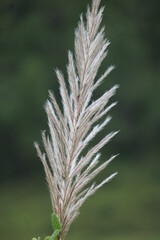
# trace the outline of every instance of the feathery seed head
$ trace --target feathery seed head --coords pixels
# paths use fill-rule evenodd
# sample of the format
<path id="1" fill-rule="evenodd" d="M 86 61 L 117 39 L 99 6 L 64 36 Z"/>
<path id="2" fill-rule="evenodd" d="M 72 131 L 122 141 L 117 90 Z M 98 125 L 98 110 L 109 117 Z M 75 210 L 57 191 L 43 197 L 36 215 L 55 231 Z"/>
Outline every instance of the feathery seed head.
<path id="1" fill-rule="evenodd" d="M 104 80 L 114 68 L 114 66 L 109 66 L 102 76 L 96 80 L 98 70 L 107 54 L 107 49 L 109 44 L 108 40 L 104 39 L 104 28 L 99 30 L 102 18 L 104 8 L 99 8 L 100 0 L 93 0 L 92 5 L 92 9 L 88 6 L 85 23 L 82 14 L 75 33 L 75 53 L 68 51 L 68 63 L 67 68 L 69 92 L 63 74 L 60 70 L 56 69 L 56 73 L 60 87 L 60 93 L 62 102 L 63 110 L 61 110 L 54 96 L 50 90 L 49 94 L 50 100 L 48 100 L 45 106 L 48 122 L 50 137 L 46 137 L 45 131 L 41 134 L 46 154 L 42 154 L 37 143 L 35 145 L 38 155 L 43 163 L 49 187 L 53 209 L 59 220 L 62 227 L 60 237 L 65 236 L 72 222 L 79 213 L 79 209 L 86 199 L 107 182 L 111 180 L 117 173 L 113 174 L 97 185 L 93 184 L 89 187 L 85 188 L 91 180 L 105 168 L 115 157 L 114 155 L 104 163 L 99 164 L 100 152 L 101 148 L 115 136 L 118 132 L 113 132 L 105 136 L 101 141 L 91 148 L 84 154 L 84 150 L 91 141 L 108 123 L 112 119 L 108 115 L 103 122 L 96 125 L 97 121 L 106 115 L 112 107 L 116 105 L 116 101 L 108 106 L 109 99 L 115 94 L 118 85 L 114 86 L 95 101 L 91 101 L 93 93 L 97 87 L 101 85 Z"/>

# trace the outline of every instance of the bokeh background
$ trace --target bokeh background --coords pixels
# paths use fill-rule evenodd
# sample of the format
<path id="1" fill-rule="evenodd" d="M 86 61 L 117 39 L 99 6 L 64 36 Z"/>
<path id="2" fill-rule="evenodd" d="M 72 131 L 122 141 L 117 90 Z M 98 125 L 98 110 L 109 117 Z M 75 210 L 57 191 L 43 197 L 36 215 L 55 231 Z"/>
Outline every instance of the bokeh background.
<path id="1" fill-rule="evenodd" d="M 102 5 L 106 6 L 103 22 L 106 27 L 106 36 L 111 42 L 108 55 L 102 66 L 101 71 L 111 64 L 115 64 L 116 68 L 101 87 L 95 93 L 95 98 L 116 83 L 121 85 L 115 98 L 119 103 L 112 112 L 113 120 L 102 133 L 120 129 L 120 133 L 103 150 L 102 161 L 111 154 L 121 153 L 119 157 L 99 176 L 98 181 L 116 170 L 120 174 L 111 182 L 100 190 L 85 203 L 81 210 L 81 214 L 73 224 L 66 239 L 106 240 L 160 240 L 160 234 L 160 89 L 160 16 L 159 12 L 160 6 L 160 0 L 102 0 Z M 30 239 L 35 236 L 44 236 L 51 233 L 50 217 L 52 210 L 43 168 L 36 154 L 33 144 L 35 140 L 41 141 L 40 131 L 47 128 L 47 120 L 43 107 L 48 95 L 48 89 L 52 89 L 59 99 L 58 86 L 54 71 L 56 67 L 61 68 L 66 75 L 67 49 L 73 50 L 74 33 L 80 13 L 85 11 L 87 4 L 92 2 L 85 0 L 0 0 L 0 7 L 0 152 L 0 233 L 1 239 L 24 240 Z"/>

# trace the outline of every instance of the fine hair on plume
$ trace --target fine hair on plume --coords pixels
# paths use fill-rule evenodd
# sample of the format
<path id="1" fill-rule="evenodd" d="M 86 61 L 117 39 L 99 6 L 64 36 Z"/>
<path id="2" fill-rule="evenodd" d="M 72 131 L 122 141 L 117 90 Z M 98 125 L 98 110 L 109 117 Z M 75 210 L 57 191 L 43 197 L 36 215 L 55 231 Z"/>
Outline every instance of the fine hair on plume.
<path id="1" fill-rule="evenodd" d="M 46 135 L 45 131 L 42 132 L 42 137 L 45 153 L 42 153 L 37 142 L 35 145 L 39 157 L 43 164 L 49 188 L 53 210 L 52 219 L 52 224 L 54 231 L 51 237 L 46 237 L 46 239 L 63 239 L 68 231 L 71 224 L 78 214 L 80 208 L 87 198 L 97 191 L 101 187 L 112 179 L 118 173 L 115 173 L 108 177 L 99 184 L 93 183 L 89 184 L 117 155 L 112 156 L 104 162 L 100 164 L 100 150 L 106 144 L 118 133 L 112 132 L 103 137 L 96 145 L 92 146 L 87 150 L 86 148 L 99 132 L 110 122 L 111 118 L 107 113 L 116 105 L 117 101 L 109 104 L 110 99 L 115 93 L 119 85 L 115 85 L 96 100 L 92 99 L 94 91 L 99 87 L 114 68 L 114 66 L 109 66 L 101 76 L 97 78 L 97 74 L 102 62 L 106 56 L 109 42 L 104 36 L 104 27 L 100 29 L 104 7 L 99 8 L 101 0 L 93 0 L 91 9 L 88 5 L 85 20 L 81 13 L 78 25 L 75 31 L 74 52 L 68 51 L 67 82 L 61 70 L 56 69 L 56 75 L 59 82 L 59 87 L 62 104 L 62 111 L 53 93 L 49 90 L 49 99 L 46 103 L 45 108 L 47 114 L 49 130 L 49 136 Z"/>

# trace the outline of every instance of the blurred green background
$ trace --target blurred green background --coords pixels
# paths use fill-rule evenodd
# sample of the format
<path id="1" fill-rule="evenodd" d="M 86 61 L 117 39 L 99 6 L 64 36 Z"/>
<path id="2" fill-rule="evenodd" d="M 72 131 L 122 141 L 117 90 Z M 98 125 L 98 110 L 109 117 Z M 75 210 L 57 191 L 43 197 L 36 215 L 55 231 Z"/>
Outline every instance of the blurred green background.
<path id="1" fill-rule="evenodd" d="M 106 6 L 103 23 L 106 27 L 106 36 L 110 39 L 111 43 L 108 56 L 104 62 L 101 70 L 104 71 L 108 65 L 115 64 L 116 68 L 94 95 L 96 97 L 115 84 L 121 84 L 115 99 L 119 102 L 117 107 L 112 112 L 113 120 L 102 133 L 119 129 L 121 130 L 117 137 L 103 149 L 102 161 L 111 154 L 121 153 L 119 157 L 100 175 L 99 180 L 117 170 L 120 174 L 111 182 L 100 190 L 85 203 L 78 218 L 73 224 L 67 237 L 68 240 L 98 240 L 156 240 L 160 239 L 160 136 L 160 44 L 160 0 L 113 0 L 102 0 L 102 5 Z M 56 67 L 61 68 L 66 73 L 67 49 L 73 50 L 74 30 L 76 28 L 80 13 L 85 11 L 87 4 L 92 2 L 85 0 L 0 0 L 0 7 L 0 133 L 1 139 L 0 148 L 1 153 L 0 182 L 0 233 L 1 239 L 26 240 L 39 235 L 43 237 L 51 232 L 50 217 L 52 210 L 44 172 L 33 145 L 34 140 L 40 141 L 40 131 L 47 128 L 47 121 L 43 106 L 48 96 L 48 89 L 52 89 L 58 99 L 58 86 L 54 71 Z"/>

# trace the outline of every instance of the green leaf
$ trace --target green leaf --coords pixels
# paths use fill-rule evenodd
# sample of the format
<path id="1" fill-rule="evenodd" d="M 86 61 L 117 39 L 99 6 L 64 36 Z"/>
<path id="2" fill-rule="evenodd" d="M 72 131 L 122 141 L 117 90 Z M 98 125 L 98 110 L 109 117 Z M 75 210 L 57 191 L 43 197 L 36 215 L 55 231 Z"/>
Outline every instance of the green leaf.
<path id="1" fill-rule="evenodd" d="M 54 232 L 53 233 L 49 240 L 58 240 L 58 237 L 62 229 L 61 226 L 58 216 L 54 213 L 52 213 L 51 217 L 52 227 Z"/>
<path id="2" fill-rule="evenodd" d="M 44 238 L 46 239 L 44 240 L 50 240 L 50 236 L 48 236 Z"/>
<path id="3" fill-rule="evenodd" d="M 61 226 L 58 216 L 54 213 L 52 213 L 51 217 L 52 227 L 54 231 L 59 230 L 61 231 Z"/>
<path id="4" fill-rule="evenodd" d="M 52 235 L 49 240 L 58 240 L 58 236 L 61 231 L 61 229 L 57 230 L 56 229 Z"/>
<path id="5" fill-rule="evenodd" d="M 39 239 L 35 238 L 32 238 L 32 240 L 36 240 L 40 240 L 40 237 L 37 238 Z"/>

